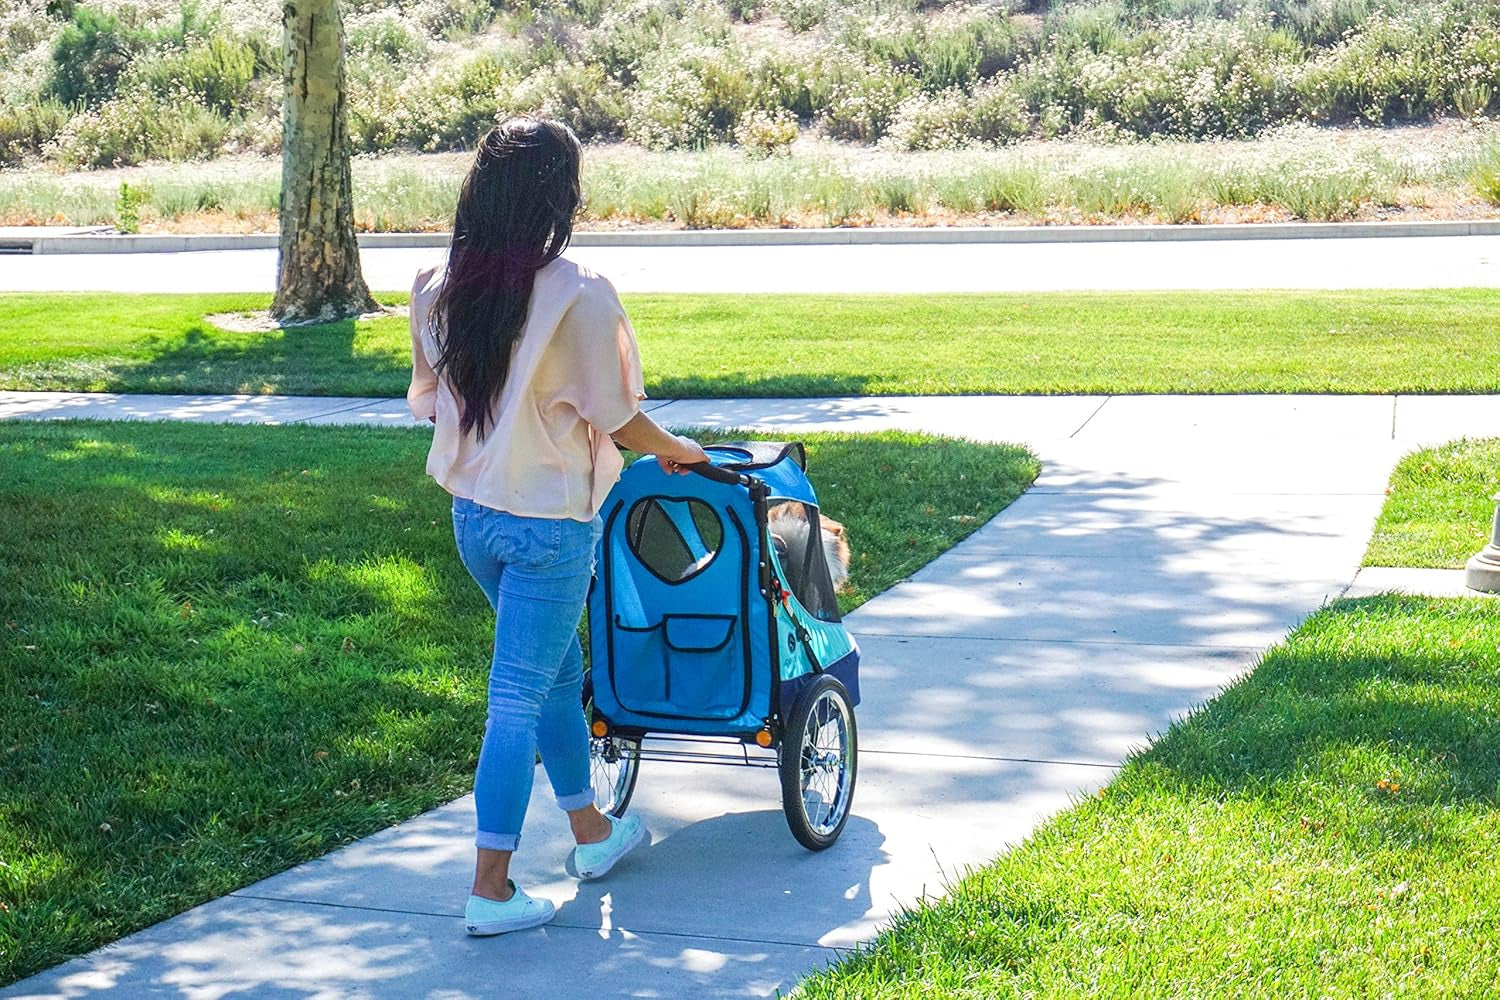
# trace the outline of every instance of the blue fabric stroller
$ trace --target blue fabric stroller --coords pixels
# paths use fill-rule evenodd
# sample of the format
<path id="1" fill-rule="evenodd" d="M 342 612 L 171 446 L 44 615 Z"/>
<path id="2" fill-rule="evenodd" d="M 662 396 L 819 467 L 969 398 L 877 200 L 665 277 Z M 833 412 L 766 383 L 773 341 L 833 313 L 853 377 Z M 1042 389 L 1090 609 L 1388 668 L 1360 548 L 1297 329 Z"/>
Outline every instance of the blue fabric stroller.
<path id="1" fill-rule="evenodd" d="M 710 463 L 693 467 L 694 476 L 667 476 L 649 456 L 627 468 L 601 510 L 604 526 L 589 603 L 591 669 L 584 692 L 592 740 L 591 770 L 598 808 L 619 817 L 628 806 L 642 759 L 744 764 L 779 768 L 785 817 L 797 841 L 812 850 L 827 848 L 838 838 L 849 815 L 857 769 L 858 647 L 842 623 L 822 541 L 817 500 L 805 473 L 805 451 L 800 443 L 740 442 L 707 447 Z"/>

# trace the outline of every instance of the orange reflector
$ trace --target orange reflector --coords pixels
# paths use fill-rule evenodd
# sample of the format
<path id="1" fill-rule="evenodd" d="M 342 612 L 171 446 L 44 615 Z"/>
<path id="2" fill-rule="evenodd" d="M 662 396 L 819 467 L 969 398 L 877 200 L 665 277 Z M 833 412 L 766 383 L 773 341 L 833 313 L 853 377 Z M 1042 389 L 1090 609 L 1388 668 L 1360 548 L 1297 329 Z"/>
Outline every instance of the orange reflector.
<path id="1" fill-rule="evenodd" d="M 766 729 L 762 729 L 756 733 L 755 738 L 756 743 L 761 747 L 768 748 L 772 745 L 772 735 L 770 731 Z"/>
<path id="2" fill-rule="evenodd" d="M 608 723 L 602 719 L 596 719 L 592 724 L 591 730 L 593 735 L 601 738 L 607 735 L 608 731 Z"/>

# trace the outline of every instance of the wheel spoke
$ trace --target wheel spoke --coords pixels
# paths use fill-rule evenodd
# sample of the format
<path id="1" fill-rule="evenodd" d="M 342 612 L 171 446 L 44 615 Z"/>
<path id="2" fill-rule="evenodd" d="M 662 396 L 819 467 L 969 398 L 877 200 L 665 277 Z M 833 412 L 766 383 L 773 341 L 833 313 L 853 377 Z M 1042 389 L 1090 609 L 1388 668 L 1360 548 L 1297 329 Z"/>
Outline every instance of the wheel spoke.
<path id="1" fill-rule="evenodd" d="M 620 805 L 626 793 L 634 760 L 632 748 L 615 739 L 590 739 L 590 778 L 597 808 L 608 813 Z"/>
<path id="2" fill-rule="evenodd" d="M 803 734 L 799 765 L 803 812 L 808 824 L 816 833 L 826 835 L 839 825 L 847 808 L 850 754 L 848 713 L 842 702 L 828 693 L 823 693 L 809 711 Z"/>

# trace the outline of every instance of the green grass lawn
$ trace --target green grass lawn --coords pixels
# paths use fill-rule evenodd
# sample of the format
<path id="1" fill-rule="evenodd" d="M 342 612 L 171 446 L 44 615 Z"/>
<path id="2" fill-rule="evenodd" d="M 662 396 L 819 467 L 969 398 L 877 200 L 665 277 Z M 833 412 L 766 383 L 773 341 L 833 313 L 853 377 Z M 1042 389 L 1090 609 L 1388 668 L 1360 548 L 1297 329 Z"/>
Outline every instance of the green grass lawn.
<path id="1" fill-rule="evenodd" d="M 414 430 L 154 424 L 0 422 L 0 842 L 0 983 L 18 978 L 468 791 L 479 743 L 493 619 L 454 553 L 447 498 L 422 472 L 428 435 Z M 811 473 L 827 511 L 845 522 L 856 554 L 846 606 L 854 606 L 930 560 L 1012 501 L 1037 475 L 1037 462 L 1024 450 L 897 434 L 807 437 Z"/>
<path id="2" fill-rule="evenodd" d="M 870 947 L 803 984 L 796 994 L 808 1000 L 902 997 L 1027 998 L 1142 997 L 1330 998 L 1495 996 L 1500 973 L 1500 750 L 1500 618 L 1485 601 L 1382 597 L 1335 603 L 1311 617 L 1252 672 L 1130 761 L 1107 788 L 1052 820 L 1024 844 L 955 884 L 945 898 L 911 910 Z"/>
<path id="3" fill-rule="evenodd" d="M 1463 440 L 1416 452 L 1403 458 L 1392 474 L 1390 490 L 1364 559 L 1365 566 L 1460 568 L 1490 540 L 1496 493 L 1500 493 L 1500 439 Z"/>
<path id="4" fill-rule="evenodd" d="M 649 393 L 658 397 L 804 396 L 855 394 L 1352 392 L 1500 392 L 1500 290 L 1416 291 L 847 296 L 634 295 L 625 298 L 640 335 Z M 264 296 L 0 295 L 0 388 L 172 392 L 272 392 L 335 395 L 401 395 L 407 386 L 410 347 L 405 318 L 393 317 L 284 332 L 237 335 L 206 325 L 204 314 L 265 307 Z"/>

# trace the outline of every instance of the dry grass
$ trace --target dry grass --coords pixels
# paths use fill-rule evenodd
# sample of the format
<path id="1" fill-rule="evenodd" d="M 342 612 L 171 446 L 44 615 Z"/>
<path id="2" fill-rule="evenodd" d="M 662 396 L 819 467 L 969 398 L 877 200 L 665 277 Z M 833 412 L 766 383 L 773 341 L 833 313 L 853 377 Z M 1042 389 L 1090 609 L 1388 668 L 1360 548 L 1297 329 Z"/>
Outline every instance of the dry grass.
<path id="1" fill-rule="evenodd" d="M 1034 142 L 999 150 L 904 152 L 801 138 L 788 155 L 757 160 L 727 146 L 703 151 L 648 152 L 629 145 L 592 145 L 585 156 L 586 206 L 580 229 L 1143 223 L 1246 223 L 1314 219 L 1459 219 L 1496 217 L 1496 208 L 1475 188 L 1475 171 L 1500 150 L 1500 126 L 1452 120 L 1432 125 L 1395 129 L 1288 128 L 1255 140 L 1105 144 L 1065 141 Z M 279 164 L 270 158 L 242 157 L 195 164 L 170 163 L 67 174 L 41 168 L 0 173 L 0 224 L 114 224 L 121 183 L 145 193 L 139 220 L 142 232 L 262 232 L 275 230 Z M 357 157 L 355 175 L 358 226 L 367 231 L 445 231 L 469 153 Z"/>

